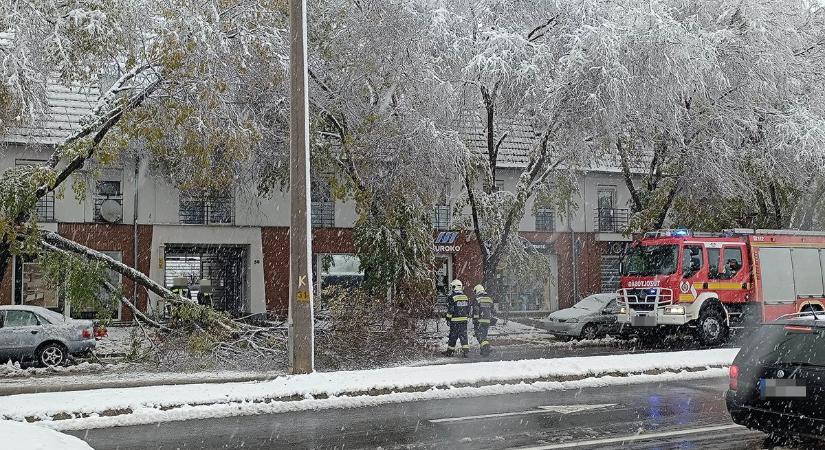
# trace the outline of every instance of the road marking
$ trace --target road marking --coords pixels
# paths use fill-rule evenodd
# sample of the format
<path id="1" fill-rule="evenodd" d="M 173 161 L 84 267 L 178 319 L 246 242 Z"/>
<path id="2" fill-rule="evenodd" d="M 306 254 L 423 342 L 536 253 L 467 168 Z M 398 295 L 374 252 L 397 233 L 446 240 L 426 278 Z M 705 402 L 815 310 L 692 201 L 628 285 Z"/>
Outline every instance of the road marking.
<path id="1" fill-rule="evenodd" d="M 598 439 L 594 440 L 570 442 L 564 443 L 530 447 L 518 447 L 518 450 L 548 450 L 572 448 L 583 446 L 592 446 L 605 444 L 618 443 L 646 440 L 669 437 L 697 434 L 735 429 L 747 429 L 739 425 L 725 425 L 723 426 L 716 426 L 664 432 L 645 434 L 640 434 L 611 438 Z"/>
<path id="2" fill-rule="evenodd" d="M 560 405 L 538 406 L 538 409 L 532 410 L 490 414 L 459 417 L 453 417 L 428 420 L 432 423 L 444 423 L 484 419 L 513 416 L 550 413 L 554 412 L 564 414 L 570 414 L 584 411 L 608 408 L 616 405 L 614 404 L 584 404 L 582 405 Z"/>

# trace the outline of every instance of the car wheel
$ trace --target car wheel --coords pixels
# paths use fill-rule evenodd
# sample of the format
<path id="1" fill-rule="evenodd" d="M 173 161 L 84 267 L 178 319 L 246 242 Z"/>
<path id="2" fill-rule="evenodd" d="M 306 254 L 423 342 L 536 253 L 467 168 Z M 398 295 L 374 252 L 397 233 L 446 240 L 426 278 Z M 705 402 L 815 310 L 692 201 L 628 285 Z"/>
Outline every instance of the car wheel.
<path id="1" fill-rule="evenodd" d="M 729 330 L 724 317 L 724 313 L 719 306 L 709 306 L 701 311 L 698 321 L 697 327 L 698 337 L 702 344 L 710 346 L 718 345 L 724 342 L 727 338 Z"/>
<path id="2" fill-rule="evenodd" d="M 50 343 L 38 348 L 37 355 L 38 363 L 44 367 L 51 367 L 63 365 L 67 357 L 67 352 L 64 346 L 58 343 Z"/>
<path id="3" fill-rule="evenodd" d="M 580 336 L 581 339 L 588 340 L 595 340 L 598 336 L 598 330 L 596 325 L 591 323 L 592 324 L 586 324 L 582 329 Z"/>

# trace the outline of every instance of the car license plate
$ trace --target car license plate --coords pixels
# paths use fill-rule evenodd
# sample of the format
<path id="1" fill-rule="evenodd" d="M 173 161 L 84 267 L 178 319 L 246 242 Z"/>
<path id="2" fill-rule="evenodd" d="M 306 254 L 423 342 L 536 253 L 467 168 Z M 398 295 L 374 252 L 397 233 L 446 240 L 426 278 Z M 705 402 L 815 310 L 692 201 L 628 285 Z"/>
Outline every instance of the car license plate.
<path id="1" fill-rule="evenodd" d="M 807 393 L 806 386 L 796 379 L 768 379 L 762 378 L 759 382 L 760 397 L 763 399 L 772 398 L 807 398 Z"/>
<path id="2" fill-rule="evenodd" d="M 635 315 L 631 317 L 630 322 L 632 326 L 639 327 L 652 327 L 657 325 L 655 316 L 641 315 Z"/>

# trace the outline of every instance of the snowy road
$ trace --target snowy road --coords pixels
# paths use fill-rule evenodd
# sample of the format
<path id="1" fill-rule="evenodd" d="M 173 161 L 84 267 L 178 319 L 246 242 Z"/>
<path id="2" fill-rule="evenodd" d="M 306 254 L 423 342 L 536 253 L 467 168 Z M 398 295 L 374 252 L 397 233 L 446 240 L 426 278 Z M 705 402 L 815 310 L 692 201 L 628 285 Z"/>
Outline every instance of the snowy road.
<path id="1" fill-rule="evenodd" d="M 539 449 L 582 448 L 722 448 L 761 449 L 764 436 L 732 425 L 725 409 L 723 395 L 727 382 L 726 378 L 659 384 L 630 385 L 591 389 L 414 402 L 353 409 L 300 412 L 167 423 L 163 424 L 69 432 L 87 440 L 95 449 L 238 448 L 384 448 L 516 448 L 523 447 Z"/>

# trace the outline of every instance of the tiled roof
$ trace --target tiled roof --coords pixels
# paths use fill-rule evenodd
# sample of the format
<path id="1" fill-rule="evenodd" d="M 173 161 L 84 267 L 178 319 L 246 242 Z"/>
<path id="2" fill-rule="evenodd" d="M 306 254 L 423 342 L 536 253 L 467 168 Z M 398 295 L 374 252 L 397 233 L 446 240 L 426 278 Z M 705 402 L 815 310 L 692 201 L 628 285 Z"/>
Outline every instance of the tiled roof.
<path id="1" fill-rule="evenodd" d="M 516 118 L 496 121 L 495 142 L 497 143 L 506 132 L 506 136 L 499 150 L 497 161 L 497 167 L 518 168 L 525 167 L 529 161 L 529 152 L 536 143 L 538 137 L 533 126 L 522 115 Z M 465 143 L 471 150 L 483 155 L 487 155 L 487 132 L 485 124 L 486 118 L 486 113 L 483 109 L 466 111 L 462 119 L 462 133 Z"/>
<path id="2" fill-rule="evenodd" d="M 20 127 L 12 127 L 5 136 L 0 136 L 0 141 L 6 142 L 30 144 L 58 144 L 81 127 L 81 120 L 91 114 L 100 96 L 99 87 L 95 82 L 85 86 L 77 83 L 63 84 L 53 77 L 48 80 L 45 92 L 46 103 L 42 117 L 37 118 L 32 122 Z M 0 45 L 10 45 L 13 36 L 7 32 L 0 32 Z"/>
<path id="3" fill-rule="evenodd" d="M 529 153 L 540 137 L 536 127 L 532 126 L 527 118 L 523 116 L 518 116 L 514 118 L 496 120 L 495 140 L 496 144 L 503 134 L 507 134 L 499 150 L 497 161 L 497 168 L 525 168 L 529 161 Z M 468 148 L 480 155 L 487 156 L 486 125 L 485 109 L 481 108 L 476 110 L 471 110 L 463 114 L 462 121 L 462 136 Z M 615 150 L 611 148 L 605 153 L 590 161 L 583 169 L 587 171 L 611 173 L 620 173 L 622 169 L 619 157 Z M 633 173 L 644 173 L 651 156 L 647 154 L 642 155 L 630 161 L 630 168 Z"/>
<path id="4" fill-rule="evenodd" d="M 46 107 L 44 116 L 25 126 L 13 128 L 2 138 L 2 141 L 29 144 L 59 144 L 74 132 L 81 128 L 82 119 L 91 114 L 99 98 L 99 90 L 97 86 L 83 86 L 76 84 L 69 86 L 62 85 L 55 81 L 50 81 L 46 89 Z"/>

